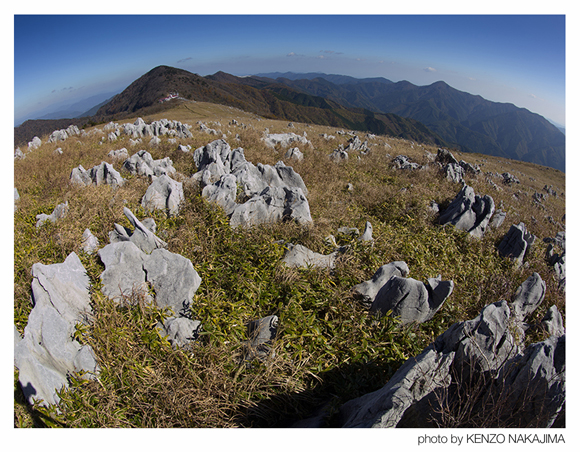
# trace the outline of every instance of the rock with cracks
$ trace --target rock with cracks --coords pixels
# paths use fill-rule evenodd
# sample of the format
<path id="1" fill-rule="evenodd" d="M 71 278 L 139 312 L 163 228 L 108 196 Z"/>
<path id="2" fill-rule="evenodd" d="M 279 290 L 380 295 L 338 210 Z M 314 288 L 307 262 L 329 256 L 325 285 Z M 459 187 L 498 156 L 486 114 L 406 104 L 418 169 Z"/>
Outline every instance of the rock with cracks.
<path id="1" fill-rule="evenodd" d="M 523 262 L 528 250 L 532 246 L 535 241 L 535 236 L 527 231 L 524 223 L 520 223 L 517 225 L 512 225 L 509 230 L 503 238 L 498 248 L 498 251 L 501 256 L 509 258 L 515 262 L 519 267 Z"/>
<path id="2" fill-rule="evenodd" d="M 159 177 L 155 177 L 142 199 L 141 204 L 144 209 L 150 212 L 157 210 L 161 210 L 165 212 L 170 216 L 174 216 L 178 214 L 180 205 L 184 200 L 184 196 L 182 183 L 174 180 L 165 174 Z"/>
<path id="3" fill-rule="evenodd" d="M 167 243 L 156 236 L 152 230 L 148 228 L 145 222 L 141 222 L 137 218 L 126 206 L 123 210 L 125 215 L 133 227 L 133 231 L 118 224 L 115 224 L 115 230 L 109 233 L 109 239 L 111 243 L 122 242 L 131 242 L 137 246 L 142 251 L 146 253 L 151 253 L 154 249 L 167 247 Z"/>
<path id="4" fill-rule="evenodd" d="M 443 225 L 451 224 L 459 229 L 467 232 L 474 237 L 481 238 L 485 232 L 492 216 L 495 210 L 495 205 L 493 200 L 490 196 L 486 195 L 482 197 L 475 195 L 473 188 L 465 184 L 439 219 L 439 223 Z"/>
<path id="5" fill-rule="evenodd" d="M 82 263 L 75 253 L 71 253 L 63 263 L 47 265 L 37 263 L 32 266 L 32 301 L 34 306 L 28 317 L 28 323 L 24 331 L 24 337 L 15 343 L 14 356 L 15 365 L 19 370 L 19 380 L 25 397 L 30 404 L 42 400 L 43 405 L 58 403 L 59 398 L 56 392 L 68 386 L 68 377 L 73 373 L 78 372 L 92 374 L 98 372 L 97 362 L 90 346 L 81 344 L 74 339 L 75 327 L 77 323 L 88 323 L 91 313 L 89 290 L 90 282 Z"/>

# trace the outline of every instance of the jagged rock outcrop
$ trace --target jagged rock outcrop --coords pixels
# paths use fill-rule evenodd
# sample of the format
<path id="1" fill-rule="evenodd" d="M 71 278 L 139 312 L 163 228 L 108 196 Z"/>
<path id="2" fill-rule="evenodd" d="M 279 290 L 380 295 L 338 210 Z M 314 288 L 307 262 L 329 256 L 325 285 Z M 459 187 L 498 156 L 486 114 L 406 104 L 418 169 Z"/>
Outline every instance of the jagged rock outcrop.
<path id="1" fill-rule="evenodd" d="M 163 119 L 146 124 L 142 118 L 138 118 L 133 124 L 125 123 L 120 129 L 117 125 L 113 124 L 114 128 L 118 129 L 118 133 L 123 133 L 127 135 L 132 139 L 136 139 L 144 137 L 162 136 L 166 135 L 171 137 L 180 138 L 190 138 L 193 136 L 190 130 L 190 126 L 182 123 L 178 121 Z"/>
<path id="2" fill-rule="evenodd" d="M 407 265 L 404 261 L 396 261 L 382 266 L 378 269 L 370 280 L 361 283 L 353 287 L 353 292 L 363 300 L 366 304 L 371 305 L 374 301 L 378 292 L 393 276 L 406 277 L 409 273 L 409 269 Z"/>
<path id="3" fill-rule="evenodd" d="M 519 292 L 519 301 L 511 306 L 503 300 L 484 307 L 479 316 L 471 320 L 456 323 L 441 335 L 419 355 L 406 361 L 391 378 L 383 388 L 345 403 L 340 410 L 338 425 L 344 427 L 408 427 L 425 428 L 462 422 L 468 427 L 494 426 L 531 427 L 551 427 L 563 409 L 565 398 L 565 334 L 554 336 L 521 350 L 517 339 L 511 334 L 513 323 L 521 322 L 521 317 L 513 314 L 512 309 L 527 313 L 537 304 L 536 291 L 523 289 Z M 459 419 L 456 409 L 462 409 L 464 413 L 469 412 L 470 418 Z M 532 285 L 528 280 L 526 284 L 537 287 L 537 280 L 534 276 Z"/>
<path id="4" fill-rule="evenodd" d="M 459 229 L 467 232 L 474 237 L 481 238 L 485 232 L 492 216 L 495 210 L 495 205 L 493 199 L 488 195 L 481 197 L 476 195 L 472 187 L 465 184 L 439 219 L 439 224 L 444 225 L 450 224 Z"/>
<path id="5" fill-rule="evenodd" d="M 295 221 L 299 224 L 308 224 L 312 223 L 308 201 L 306 197 L 300 188 L 288 187 L 271 187 L 267 186 L 261 193 L 255 195 L 243 204 L 238 204 L 234 210 L 230 218 L 230 226 L 235 227 L 239 226 L 248 227 L 265 223 L 272 223 L 282 221 Z"/>
<path id="6" fill-rule="evenodd" d="M 158 177 L 153 176 L 154 178 L 153 182 L 151 183 L 142 199 L 141 204 L 144 209 L 148 211 L 160 210 L 164 211 L 170 216 L 174 216 L 178 214 L 180 205 L 184 200 L 184 196 L 182 183 L 174 180 L 167 175 L 163 175 Z"/>
<path id="7" fill-rule="evenodd" d="M 116 160 L 122 160 L 124 161 L 130 157 L 126 148 L 120 148 L 122 149 L 115 150 L 111 150 L 107 155 L 113 159 Z"/>
<path id="8" fill-rule="evenodd" d="M 278 144 L 284 148 L 285 148 L 293 144 L 299 144 L 312 146 L 311 142 L 305 136 L 301 136 L 294 133 L 279 133 L 275 134 L 266 134 L 263 138 L 263 140 L 267 146 L 274 148 Z"/>
<path id="9" fill-rule="evenodd" d="M 37 221 L 36 228 L 40 228 L 45 222 L 49 221 L 55 223 L 56 221 L 65 217 L 68 211 L 68 201 L 64 202 L 66 203 L 62 203 L 56 206 L 52 213 L 50 215 L 46 214 L 38 214 L 36 217 Z"/>
<path id="10" fill-rule="evenodd" d="M 81 134 L 80 129 L 79 131 L 78 126 L 74 125 L 70 125 L 68 128 L 64 129 L 56 130 L 52 132 L 47 142 L 50 143 L 54 143 L 60 141 L 64 141 L 70 136 L 76 136 Z"/>
<path id="11" fill-rule="evenodd" d="M 297 161 L 302 161 L 304 157 L 304 154 L 296 147 L 292 147 L 294 148 L 289 148 L 284 157 L 287 159 L 293 159 Z"/>
<path id="12" fill-rule="evenodd" d="M 137 246 L 142 251 L 149 254 L 154 250 L 158 248 L 165 248 L 168 244 L 156 236 L 150 228 L 149 224 L 146 225 L 145 220 L 143 222 L 139 221 L 133 213 L 129 209 L 125 207 L 123 211 L 125 215 L 135 230 L 132 231 L 118 224 L 115 224 L 115 230 L 109 233 L 109 239 L 111 243 L 124 242 L 131 242 Z"/>
<path id="13" fill-rule="evenodd" d="M 445 175 L 448 180 L 455 183 L 464 183 L 465 170 L 458 164 L 452 163 L 448 163 L 444 168 Z"/>
<path id="14" fill-rule="evenodd" d="M 516 225 L 512 225 L 509 230 L 503 238 L 498 248 L 498 251 L 501 256 L 511 258 L 519 267 L 523 262 L 528 250 L 533 244 L 535 241 L 535 236 L 527 231 L 524 223 L 523 222 Z"/>
<path id="15" fill-rule="evenodd" d="M 219 139 L 194 151 L 194 160 L 199 171 L 191 177 L 202 185 L 202 196 L 219 204 L 230 218 L 230 223 L 233 227 L 240 226 L 248 227 L 259 224 L 284 220 L 294 220 L 301 224 L 306 224 L 312 222 L 307 197 L 308 191 L 300 175 L 280 161 L 274 166 L 260 164 L 256 166 L 246 160 L 242 148 L 232 150 L 225 140 Z M 242 203 L 237 203 L 238 187 L 243 191 L 246 201 Z"/>
<path id="16" fill-rule="evenodd" d="M 76 323 L 88 323 L 92 312 L 89 293 L 90 283 L 84 267 L 75 253 L 71 253 L 63 263 L 48 265 L 37 263 L 32 266 L 32 302 L 34 306 L 29 315 L 23 338 L 16 340 L 14 350 L 14 362 L 19 371 L 19 381 L 26 399 L 30 404 L 43 399 L 42 405 L 58 403 L 60 397 L 55 393 L 68 385 L 68 376 L 74 372 L 86 372 L 88 376 L 99 371 L 91 346 L 81 344 L 73 338 Z"/>
<path id="17" fill-rule="evenodd" d="M 112 165 L 106 162 L 103 162 L 99 165 L 95 166 L 89 170 L 86 170 L 80 165 L 71 171 L 70 179 L 71 183 L 87 186 L 92 184 L 97 185 L 109 185 L 115 188 L 124 184 L 125 180 L 118 171 L 116 171 Z"/>
<path id="18" fill-rule="evenodd" d="M 410 157 L 408 157 L 404 155 L 399 155 L 393 159 L 394 168 L 398 169 L 409 170 L 420 169 L 423 167 L 422 166 L 415 162 L 411 162 L 409 158 Z"/>
<path id="19" fill-rule="evenodd" d="M 365 228 L 362 235 L 358 238 L 359 243 L 360 242 L 372 242 L 373 240 L 372 233 L 373 229 L 371 223 L 367 221 L 365 224 Z"/>
<path id="20" fill-rule="evenodd" d="M 145 150 L 141 150 L 123 162 L 122 168 L 133 174 L 141 176 L 152 176 L 173 175 L 176 171 L 170 158 L 166 157 L 162 159 L 154 160 L 149 152 Z"/>
<path id="21" fill-rule="evenodd" d="M 499 228 L 503 223 L 506 217 L 506 212 L 498 210 L 499 211 L 496 211 L 491 220 L 490 224 L 492 227 Z"/>
<path id="22" fill-rule="evenodd" d="M 380 267 L 375 273 L 371 279 L 353 287 L 353 293 L 362 298 L 363 302 L 370 305 L 370 311 L 379 313 L 380 317 L 392 310 L 392 315 L 399 317 L 404 324 L 414 322 L 422 323 L 430 319 L 440 309 L 444 302 L 452 293 L 454 286 L 453 281 L 441 281 L 441 274 L 436 278 L 429 278 L 426 284 L 411 278 L 407 278 L 409 271 L 407 264 L 401 260 Z"/>

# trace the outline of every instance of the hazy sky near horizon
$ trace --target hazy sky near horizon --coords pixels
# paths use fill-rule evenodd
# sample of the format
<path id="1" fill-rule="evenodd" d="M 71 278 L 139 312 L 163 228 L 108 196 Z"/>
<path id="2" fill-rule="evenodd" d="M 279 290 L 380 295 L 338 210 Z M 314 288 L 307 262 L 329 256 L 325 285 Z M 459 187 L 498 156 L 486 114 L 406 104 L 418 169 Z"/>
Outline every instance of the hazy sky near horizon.
<path id="1" fill-rule="evenodd" d="M 405 80 L 418 85 L 426 85 L 442 80 L 459 90 L 479 95 L 491 101 L 512 103 L 565 125 L 565 103 L 566 35 L 564 15 L 217 15 L 114 15 L 14 15 L 14 117 L 18 119 L 59 102 L 70 104 L 98 93 L 120 91 L 136 79 L 158 65 L 170 65 L 203 75 L 222 71 L 236 75 L 247 75 L 265 72 L 320 72 L 358 77 L 384 77 L 395 82 Z"/>

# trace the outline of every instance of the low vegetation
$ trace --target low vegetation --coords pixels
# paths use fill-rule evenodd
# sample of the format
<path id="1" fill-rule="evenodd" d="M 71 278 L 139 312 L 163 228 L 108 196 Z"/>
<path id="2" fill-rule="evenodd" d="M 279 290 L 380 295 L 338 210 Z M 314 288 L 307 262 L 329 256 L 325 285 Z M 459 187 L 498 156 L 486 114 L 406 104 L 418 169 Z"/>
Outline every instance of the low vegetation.
<path id="1" fill-rule="evenodd" d="M 544 257 L 547 245 L 541 240 L 564 229 L 565 197 L 564 173 L 545 167 L 475 154 L 454 153 L 456 157 L 481 166 L 483 172 L 511 172 L 522 182 L 510 187 L 495 179 L 499 191 L 487 182 L 484 174 L 466 180 L 479 195 L 489 194 L 507 215 L 505 223 L 478 240 L 452 228 L 439 226 L 428 204 L 434 199 L 444 209 L 461 187 L 444 179 L 433 164 L 424 170 L 407 171 L 392 169 L 391 159 L 402 153 L 419 164 L 428 164 L 428 153 L 436 154 L 438 148 L 384 136 L 369 138 L 370 154 L 333 164 L 327 155 L 349 138 L 332 128 L 297 123 L 289 130 L 287 122 L 261 119 L 232 108 L 200 103 L 186 103 L 161 115 L 144 118 L 146 122 L 164 117 L 193 125 L 194 138 L 178 141 L 195 149 L 216 138 L 195 130 L 198 119 L 226 134 L 231 148 L 242 146 L 248 161 L 273 165 L 284 157 L 285 149 L 270 149 L 260 140 L 264 131 L 306 133 L 314 147 L 302 147 L 303 162 L 284 161 L 300 174 L 308 188 L 313 225 L 307 227 L 286 223 L 233 230 L 222 210 L 202 199 L 199 188 L 187 180 L 197 170 L 190 153 L 183 153 L 165 139 L 159 147 L 131 147 L 126 136 L 112 143 L 100 140 L 100 134 L 72 138 L 57 144 L 45 144 L 14 164 L 15 186 L 21 195 L 14 216 L 14 323 L 22 334 L 31 308 L 31 265 L 61 263 L 73 251 L 79 254 L 91 280 L 94 318 L 90 325 L 78 328 L 77 339 L 92 346 L 102 370 L 96 380 L 72 377 L 70 389 L 62 392 L 59 409 L 25 405 L 14 368 L 14 425 L 20 427 L 45 426 L 88 427 L 285 427 L 326 405 L 333 411 L 346 401 L 383 386 L 402 363 L 419 352 L 455 322 L 472 318 L 488 303 L 511 298 L 518 286 L 535 270 L 547 284 L 546 297 L 531 322 L 539 321 L 547 308 L 555 304 L 565 315 L 565 297 Z M 157 223 L 157 235 L 168 243 L 169 250 L 189 258 L 203 280 L 192 305 L 192 317 L 202 322 L 203 332 L 194 346 L 175 350 L 153 327 L 169 314 L 133 296 L 116 305 L 101 294 L 99 276 L 104 268 L 98 257 L 80 252 L 82 232 L 88 227 L 104 246 L 115 223 L 130 226 L 122 213 L 125 205 L 141 219 L 146 216 L 139 204 L 149 182 L 123 174 L 129 181 L 115 191 L 108 186 L 80 188 L 69 185 L 70 171 L 81 163 L 86 169 L 108 160 L 119 170 L 121 162 L 112 162 L 107 152 L 126 147 L 130 154 L 146 148 L 155 158 L 170 157 L 183 177 L 186 198 L 178 216 L 170 218 L 158 211 L 152 215 Z M 409 265 L 410 277 L 421 280 L 439 275 L 456 283 L 453 293 L 433 319 L 421 325 L 402 326 L 394 317 L 375 318 L 351 293 L 351 287 L 370 278 L 379 266 L 401 259 Z M 278 338 L 266 363 L 240 361 L 240 353 L 248 321 L 272 314 L 279 316 Z M 331 234 L 349 249 L 339 257 L 335 271 L 287 268 L 280 262 L 285 250 L 279 241 L 301 244 L 326 255 L 334 249 L 326 238 Z M 519 269 L 497 254 L 497 246 L 511 225 L 521 222 L 538 237 L 524 265 Z M 373 244 L 358 243 L 355 237 L 336 233 L 340 226 L 363 228 L 367 220 L 373 225 Z M 51 213 L 57 203 L 69 202 L 69 213 L 63 220 L 36 228 L 36 214 Z M 553 186 L 559 196 L 550 196 L 540 205 L 531 198 L 546 185 Z M 544 339 L 540 330 L 529 336 L 530 342 Z M 322 132 L 336 137 L 332 141 L 319 136 Z M 239 125 L 227 125 L 235 118 Z"/>

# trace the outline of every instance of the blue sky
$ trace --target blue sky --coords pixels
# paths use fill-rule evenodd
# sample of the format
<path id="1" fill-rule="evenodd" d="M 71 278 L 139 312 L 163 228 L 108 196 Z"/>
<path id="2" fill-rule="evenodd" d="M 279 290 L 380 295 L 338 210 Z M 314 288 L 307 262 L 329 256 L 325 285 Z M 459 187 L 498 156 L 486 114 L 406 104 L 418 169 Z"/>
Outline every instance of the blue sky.
<path id="1" fill-rule="evenodd" d="M 280 71 L 333 73 L 361 77 L 384 77 L 393 81 L 407 80 L 418 85 L 427 85 L 441 79 L 457 89 L 481 96 L 492 101 L 509 102 L 540 114 L 561 124 L 565 124 L 565 15 L 317 15 L 313 16 L 295 15 L 189 15 L 169 16 L 147 15 L 44 15 L 36 16 L 14 14 L 14 116 L 19 118 L 56 103 L 69 103 L 103 92 L 120 91 L 152 68 L 161 64 L 179 67 L 204 76 L 221 70 L 236 75 Z"/>

